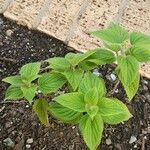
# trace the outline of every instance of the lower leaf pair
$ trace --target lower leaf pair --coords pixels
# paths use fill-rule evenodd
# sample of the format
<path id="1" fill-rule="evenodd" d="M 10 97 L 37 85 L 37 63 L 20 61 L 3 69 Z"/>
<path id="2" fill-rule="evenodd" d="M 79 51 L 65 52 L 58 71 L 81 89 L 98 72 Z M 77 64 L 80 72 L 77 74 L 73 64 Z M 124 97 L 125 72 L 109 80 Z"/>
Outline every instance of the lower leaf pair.
<path id="1" fill-rule="evenodd" d="M 7 77 L 1 81 L 3 81 L 6 82 L 10 84 L 11 84 L 7 90 L 6 92 L 5 99 L 5 100 L 9 99 L 13 100 L 17 100 L 23 98 L 23 97 L 29 101 L 29 103 L 32 103 L 32 101 L 35 96 L 38 86 L 37 84 L 33 83 L 33 81 L 37 79 L 39 76 L 38 74 L 40 70 L 40 65 L 42 65 L 38 62 L 36 63 L 31 63 L 24 65 L 21 69 L 19 73 L 19 75 L 11 76 L 12 77 Z"/>
<path id="2" fill-rule="evenodd" d="M 125 105 L 120 101 L 116 99 L 110 98 L 106 98 L 105 95 L 105 91 L 102 86 L 94 86 L 97 85 L 101 85 L 101 80 L 97 77 L 90 73 L 89 73 L 85 75 L 85 76 L 79 87 L 79 92 L 76 92 L 64 94 L 54 98 L 54 102 L 50 103 L 50 111 L 54 117 L 64 122 L 70 123 L 78 123 L 80 131 L 86 143 L 90 150 L 96 150 L 97 147 L 100 143 L 100 139 L 102 138 L 102 134 L 104 126 L 104 123 L 113 124 L 117 124 L 127 120 L 132 116 Z M 86 92 L 86 87 L 83 93 L 83 88 L 86 84 L 87 83 L 88 89 Z M 92 80 L 92 76 L 98 80 Z M 91 81 L 90 83 L 87 82 Z"/>

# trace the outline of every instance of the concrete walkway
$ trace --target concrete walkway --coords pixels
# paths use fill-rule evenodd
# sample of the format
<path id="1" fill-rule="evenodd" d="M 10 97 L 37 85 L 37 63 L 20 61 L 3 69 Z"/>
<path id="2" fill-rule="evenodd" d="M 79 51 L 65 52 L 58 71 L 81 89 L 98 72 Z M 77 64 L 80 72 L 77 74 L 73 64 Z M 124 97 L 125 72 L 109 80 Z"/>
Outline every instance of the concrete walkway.
<path id="1" fill-rule="evenodd" d="M 143 32 L 150 35 L 150 0 L 0 0 L 0 13 L 3 13 L 4 16 L 13 20 L 22 25 L 27 26 L 32 29 L 35 29 L 48 34 L 56 38 L 61 40 L 66 43 L 71 47 L 75 48 L 76 50 L 83 51 L 101 46 L 101 42 L 96 38 L 92 37 L 89 33 L 94 30 L 103 28 L 107 26 L 112 21 L 120 23 L 123 26 L 130 31 L 138 31 Z M 146 70 L 146 74 L 150 76 L 150 68 L 148 63 L 146 69 L 144 66 L 144 70 Z"/>

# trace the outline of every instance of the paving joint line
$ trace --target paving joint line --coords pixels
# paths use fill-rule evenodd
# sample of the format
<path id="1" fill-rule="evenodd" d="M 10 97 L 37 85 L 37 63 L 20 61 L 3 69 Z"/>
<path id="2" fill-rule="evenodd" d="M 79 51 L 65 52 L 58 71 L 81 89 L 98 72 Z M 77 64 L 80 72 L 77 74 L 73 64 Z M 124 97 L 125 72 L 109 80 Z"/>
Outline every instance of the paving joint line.
<path id="1" fill-rule="evenodd" d="M 7 9 L 9 6 L 14 0 L 5 0 L 4 5 L 1 11 L 0 12 L 0 13 L 4 13 Z"/>
<path id="2" fill-rule="evenodd" d="M 45 0 L 44 3 L 37 16 L 34 20 L 33 25 L 32 23 L 32 28 L 35 29 L 38 27 L 42 20 L 42 19 L 48 11 L 49 9 L 49 7 L 53 0 Z"/>
<path id="3" fill-rule="evenodd" d="M 122 18 L 128 5 L 129 5 L 129 1 L 131 0 L 122 0 L 122 3 L 121 1 L 120 5 L 118 9 L 118 12 L 115 18 L 114 17 L 114 22 L 120 24 L 122 20 Z"/>
<path id="4" fill-rule="evenodd" d="M 70 27 L 69 31 L 65 40 L 66 45 L 74 34 L 74 32 L 77 27 L 77 25 L 79 21 L 80 20 L 82 15 L 85 11 L 89 3 L 89 0 L 84 0 L 84 1 L 81 6 L 79 10 L 78 10 L 76 14 L 77 14 L 75 18 L 70 26 Z"/>

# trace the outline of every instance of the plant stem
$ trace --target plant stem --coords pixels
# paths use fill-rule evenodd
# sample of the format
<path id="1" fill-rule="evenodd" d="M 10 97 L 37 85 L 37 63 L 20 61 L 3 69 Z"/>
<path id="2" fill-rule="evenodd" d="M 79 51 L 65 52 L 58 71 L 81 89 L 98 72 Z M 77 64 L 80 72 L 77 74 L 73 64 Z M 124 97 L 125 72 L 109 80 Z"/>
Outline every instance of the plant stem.
<path id="1" fill-rule="evenodd" d="M 121 48 L 121 55 L 124 56 L 125 54 L 124 50 L 125 49 Z"/>
<path id="2" fill-rule="evenodd" d="M 120 82 L 119 80 L 118 80 L 115 85 L 113 89 L 108 93 L 108 96 L 110 96 L 114 94 Z"/>
<path id="3" fill-rule="evenodd" d="M 40 69 L 40 73 L 41 72 L 51 69 L 48 65 L 47 67 L 43 68 Z"/>

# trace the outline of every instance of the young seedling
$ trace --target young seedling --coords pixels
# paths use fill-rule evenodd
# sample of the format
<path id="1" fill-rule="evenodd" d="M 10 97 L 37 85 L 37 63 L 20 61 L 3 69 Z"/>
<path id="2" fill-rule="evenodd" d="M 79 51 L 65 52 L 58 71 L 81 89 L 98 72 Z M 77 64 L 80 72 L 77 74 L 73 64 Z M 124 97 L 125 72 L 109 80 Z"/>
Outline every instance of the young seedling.
<path id="1" fill-rule="evenodd" d="M 54 102 L 50 103 L 50 109 L 49 109 L 52 115 L 56 118 L 64 122 L 71 123 L 79 124 L 79 128 L 84 140 L 89 148 L 91 150 L 96 150 L 101 141 L 103 129 L 104 129 L 104 123 L 111 124 L 117 124 L 127 120 L 132 116 L 125 105 L 120 101 L 116 99 L 112 98 L 107 98 L 106 95 L 106 91 L 105 86 L 103 80 L 99 78 L 91 73 L 85 73 L 84 77 L 79 86 L 79 88 L 78 92 L 75 92 L 64 94 L 54 98 Z"/>
<path id="2" fill-rule="evenodd" d="M 41 62 L 27 64 L 22 67 L 18 75 L 5 78 L 3 81 L 11 84 L 6 91 L 5 99 L 16 100 L 24 98 L 28 100 L 31 105 L 34 99 L 33 109 L 39 118 L 39 119 L 44 125 L 49 126 L 48 113 L 49 112 L 56 118 L 66 123 L 70 123 L 79 124 L 80 131 L 86 143 L 90 150 L 95 150 L 100 143 L 104 126 L 104 123 L 111 124 L 117 124 L 127 120 L 132 116 L 125 105 L 119 100 L 106 96 L 106 90 L 104 80 L 92 74 L 92 70 L 100 65 L 110 64 L 118 62 L 115 71 L 123 85 L 129 99 L 130 101 L 134 96 L 138 89 L 140 77 L 139 72 L 139 62 L 143 62 L 150 61 L 150 37 L 140 33 L 134 32 L 130 34 L 119 25 L 113 24 L 106 29 L 100 30 L 93 32 L 95 36 L 102 39 L 104 43 L 104 48 L 98 48 L 87 52 L 83 54 L 81 53 L 69 53 L 64 57 L 56 57 L 46 60 L 49 64 L 49 71 L 45 73 L 40 73 Z M 67 89 L 65 94 L 55 94 L 58 95 L 52 102 L 48 103 L 48 99 L 47 94 L 56 93 L 64 84 Z M 38 98 L 39 90 L 43 97 Z"/>
<path id="3" fill-rule="evenodd" d="M 50 67 L 53 71 L 58 73 L 64 76 L 68 82 L 70 87 L 71 87 L 71 91 L 76 91 L 80 83 L 85 72 L 94 68 L 99 64 L 104 64 L 111 63 L 115 60 L 115 56 L 112 51 L 101 49 L 97 49 L 93 50 L 83 54 L 81 53 L 69 53 L 64 57 L 66 58 L 60 57 L 56 57 L 48 59 L 47 62 L 49 62 L 50 66 Z M 102 55 L 99 54 L 101 53 Z"/>
<path id="4" fill-rule="evenodd" d="M 10 84 L 11 84 L 8 88 L 5 95 L 5 100 L 9 99 L 13 100 L 17 100 L 23 98 L 23 97 L 29 101 L 29 103 L 32 103 L 32 99 L 33 99 L 36 93 L 38 86 L 33 81 L 40 77 L 39 76 L 38 74 L 40 70 L 40 65 L 42 65 L 38 62 L 36 63 L 30 63 L 23 66 L 20 71 L 18 75 L 7 77 L 1 81 L 3 81 L 6 82 Z"/>

